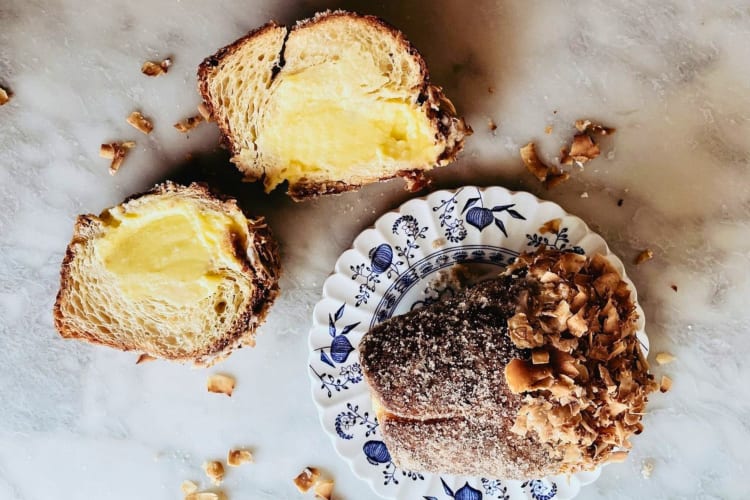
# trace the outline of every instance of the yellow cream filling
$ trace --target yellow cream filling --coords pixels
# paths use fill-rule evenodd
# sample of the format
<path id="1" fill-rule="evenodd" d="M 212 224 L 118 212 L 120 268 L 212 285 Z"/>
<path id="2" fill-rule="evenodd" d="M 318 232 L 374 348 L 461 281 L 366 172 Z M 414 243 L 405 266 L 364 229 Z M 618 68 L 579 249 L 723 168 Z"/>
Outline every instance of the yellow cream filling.
<path id="1" fill-rule="evenodd" d="M 127 297 L 136 300 L 150 299 L 170 303 L 178 306 L 201 300 L 215 292 L 222 278 L 222 269 L 238 267 L 238 262 L 231 249 L 229 242 L 232 233 L 241 234 L 245 231 L 241 223 L 230 216 L 222 213 L 201 211 L 198 206 L 181 200 L 173 199 L 156 201 L 140 207 L 136 212 L 123 213 L 117 208 L 109 210 L 103 218 L 108 230 L 96 243 L 96 252 L 105 269 L 115 277 L 123 294 Z"/>
<path id="2" fill-rule="evenodd" d="M 401 162 L 405 165 L 429 166 L 434 163 L 439 152 L 434 139 L 434 132 L 427 115 L 414 104 L 401 99 L 378 97 L 379 90 L 373 90 L 373 86 L 385 84 L 385 81 L 358 84 L 351 81 L 351 74 L 362 74 L 366 69 L 350 67 L 341 60 L 305 69 L 297 73 L 284 75 L 273 94 L 273 103 L 265 118 L 257 140 L 259 149 L 276 162 L 283 164 L 285 168 L 267 173 L 267 183 L 271 188 L 284 180 L 294 182 L 304 177 L 322 175 L 327 178 L 342 179 L 358 174 L 351 167 L 366 169 Z"/>

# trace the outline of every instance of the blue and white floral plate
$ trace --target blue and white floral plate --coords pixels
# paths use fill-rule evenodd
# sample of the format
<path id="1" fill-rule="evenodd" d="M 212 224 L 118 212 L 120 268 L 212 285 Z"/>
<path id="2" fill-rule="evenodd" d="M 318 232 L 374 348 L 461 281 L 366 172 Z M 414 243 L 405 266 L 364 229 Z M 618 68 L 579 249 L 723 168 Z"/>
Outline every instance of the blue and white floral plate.
<path id="1" fill-rule="evenodd" d="M 314 325 L 311 331 L 309 368 L 313 395 L 325 431 L 331 436 L 336 450 L 349 464 L 356 475 L 369 483 L 384 498 L 418 500 L 479 500 L 502 499 L 563 500 L 573 498 L 583 485 L 593 482 L 601 471 L 523 481 L 504 480 L 500 478 L 461 477 L 402 470 L 394 464 L 380 434 L 378 423 L 373 413 L 369 391 L 363 379 L 356 346 L 365 332 L 379 322 L 435 300 L 451 285 L 444 277 L 450 268 L 460 264 L 480 272 L 499 272 L 521 252 L 532 251 L 542 245 L 588 254 L 600 253 L 608 257 L 631 287 L 635 301 L 635 289 L 626 276 L 622 262 L 610 252 L 604 240 L 590 230 L 580 218 L 568 214 L 557 204 L 541 200 L 526 192 L 512 192 L 500 187 L 481 188 L 467 186 L 451 191 L 437 191 L 426 197 L 410 200 L 399 208 L 380 217 L 372 228 L 363 231 L 337 261 L 334 272 L 324 283 L 322 300 L 314 308 Z M 643 330 L 643 312 L 639 309 L 638 335 L 647 354 L 648 341 Z M 542 233 L 540 229 L 547 221 L 560 218 L 559 231 Z"/>

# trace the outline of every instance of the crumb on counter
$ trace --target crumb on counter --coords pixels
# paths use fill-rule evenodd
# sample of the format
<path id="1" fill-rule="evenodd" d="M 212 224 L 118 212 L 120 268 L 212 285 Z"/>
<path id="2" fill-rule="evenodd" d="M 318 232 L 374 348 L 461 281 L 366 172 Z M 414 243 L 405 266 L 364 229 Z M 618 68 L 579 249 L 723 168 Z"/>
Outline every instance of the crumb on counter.
<path id="1" fill-rule="evenodd" d="M 151 121 L 145 117 L 138 111 L 133 111 L 126 119 L 127 123 L 134 127 L 134 128 L 147 135 L 151 133 L 153 129 L 153 125 Z"/>
<path id="2" fill-rule="evenodd" d="M 334 486 L 334 481 L 329 479 L 319 481 L 315 484 L 314 489 L 315 498 L 322 500 L 331 500 Z"/>
<path id="3" fill-rule="evenodd" d="M 126 141 L 124 142 L 118 142 L 101 144 L 99 154 L 103 158 L 112 160 L 110 166 L 109 171 L 111 175 L 116 174 L 123 162 L 129 150 L 136 146 L 134 141 Z"/>
<path id="4" fill-rule="evenodd" d="M 146 353 L 141 353 L 143 354 L 140 354 L 136 361 L 136 365 L 156 360 L 157 358 Z"/>
<path id="5" fill-rule="evenodd" d="M 668 392 L 671 388 L 673 383 L 671 378 L 666 375 L 663 375 L 661 379 L 660 386 L 659 388 L 660 392 L 664 393 Z"/>
<path id="6" fill-rule="evenodd" d="M 168 72 L 168 70 L 172 64 L 171 58 L 166 58 L 160 62 L 150 61 L 144 62 L 141 68 L 142 73 L 147 76 L 154 77 L 159 76 Z"/>
<path id="7" fill-rule="evenodd" d="M 207 461 L 203 463 L 203 468 L 207 476 L 212 482 L 215 485 L 219 485 L 223 482 L 224 478 L 225 472 L 223 465 L 220 461 Z"/>
<path id="8" fill-rule="evenodd" d="M 310 490 L 310 489 L 317 481 L 320 475 L 320 473 L 318 469 L 310 467 L 307 467 L 292 480 L 300 492 L 304 493 Z"/>
<path id="9" fill-rule="evenodd" d="M 252 454 L 249 450 L 243 449 L 230 449 L 228 453 L 227 460 L 227 464 L 232 467 L 238 467 L 243 464 L 248 463 L 254 463 L 254 458 Z"/>
<path id="10" fill-rule="evenodd" d="M 0 88 L 0 107 L 8 102 L 9 102 L 11 96 L 8 91 L 1 87 Z"/>
<path id="11" fill-rule="evenodd" d="M 637 256 L 634 261 L 634 264 L 639 265 L 653 259 L 654 255 L 653 251 L 650 249 L 646 249 L 641 252 Z"/>
<path id="12" fill-rule="evenodd" d="M 185 133 L 193 129 L 199 125 L 203 121 L 203 117 L 200 115 L 196 115 L 187 118 L 179 122 L 174 124 L 174 128 L 175 128 L 182 133 Z"/>
<path id="13" fill-rule="evenodd" d="M 657 364 L 661 365 L 665 365 L 671 363 L 676 359 L 675 356 L 670 353 L 666 352 L 658 352 L 655 357 Z"/>
<path id="14" fill-rule="evenodd" d="M 208 378 L 207 387 L 208 392 L 225 394 L 231 398 L 235 385 L 235 380 L 233 377 L 223 374 L 213 374 Z"/>

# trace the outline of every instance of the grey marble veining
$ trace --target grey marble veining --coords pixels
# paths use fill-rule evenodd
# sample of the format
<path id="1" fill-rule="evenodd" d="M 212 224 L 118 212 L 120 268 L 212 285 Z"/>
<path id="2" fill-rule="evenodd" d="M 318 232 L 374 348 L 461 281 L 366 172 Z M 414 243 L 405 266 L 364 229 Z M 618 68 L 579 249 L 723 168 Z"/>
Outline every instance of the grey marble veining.
<path id="1" fill-rule="evenodd" d="M 669 350 L 678 360 L 653 372 L 674 378 L 673 391 L 652 397 L 643 432 L 628 462 L 606 467 L 599 481 L 583 490 L 579 498 L 746 498 L 750 433 L 750 308 L 750 7 L 745 1 L 515 2 L 480 0 L 474 2 L 230 1 L 4 1 L 0 6 L 0 85 L 14 91 L 13 101 L 0 108 L 0 422 L 0 499 L 178 498 L 182 479 L 202 479 L 201 462 L 224 456 L 229 446 L 248 445 L 255 451 L 257 464 L 228 472 L 225 488 L 232 498 L 264 499 L 299 498 L 290 480 L 305 465 L 319 465 L 336 478 L 338 498 L 363 500 L 376 498 L 336 456 L 316 417 L 306 371 L 308 325 L 324 279 L 358 232 L 409 197 L 398 180 L 336 197 L 295 204 L 278 191 L 266 197 L 255 185 L 240 185 L 213 126 L 202 126 L 183 136 L 171 124 L 193 113 L 198 102 L 194 71 L 203 57 L 271 18 L 288 23 L 324 8 L 344 8 L 381 15 L 404 31 L 426 58 L 432 74 L 475 129 L 459 162 L 434 174 L 436 188 L 475 184 L 523 189 L 559 203 L 598 230 L 627 264 L 646 246 L 655 250 L 655 260 L 627 271 L 638 287 L 653 351 Z M 165 178 L 209 180 L 237 196 L 250 210 L 267 216 L 283 247 L 283 292 L 253 349 L 244 349 L 212 371 L 158 362 L 134 367 L 135 356 L 61 340 L 53 330 L 50 311 L 58 285 L 59 265 L 77 213 L 96 212 Z M 604 153 L 559 188 L 545 192 L 519 162 L 518 147 L 533 139 L 550 162 L 570 138 L 574 119 L 593 117 L 619 129 L 602 143 Z M 134 138 L 138 145 L 114 178 L 98 153 L 99 143 Z M 206 373 L 218 370 L 235 374 L 239 384 L 232 400 L 205 393 Z M 166 76 L 150 80 L 138 72 L 143 60 L 173 55 L 174 65 Z M 123 120 L 135 108 L 154 119 L 155 131 L 146 138 Z M 639 473 L 644 459 L 655 461 L 650 480 Z"/>

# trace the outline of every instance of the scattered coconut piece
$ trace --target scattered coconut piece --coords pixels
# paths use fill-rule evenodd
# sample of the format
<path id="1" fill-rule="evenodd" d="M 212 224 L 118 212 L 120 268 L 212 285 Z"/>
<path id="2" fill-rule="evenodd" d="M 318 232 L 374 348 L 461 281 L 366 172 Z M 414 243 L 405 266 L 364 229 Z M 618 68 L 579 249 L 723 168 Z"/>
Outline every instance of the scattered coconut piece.
<path id="1" fill-rule="evenodd" d="M 187 118 L 184 120 L 173 125 L 179 132 L 185 133 L 200 125 L 204 118 L 200 115 L 196 115 Z"/>
<path id="2" fill-rule="evenodd" d="M 578 131 L 582 133 L 589 133 L 597 135 L 611 135 L 615 133 L 616 129 L 611 127 L 607 127 L 600 124 L 587 119 L 580 119 L 575 121 L 575 126 Z"/>
<path id="3" fill-rule="evenodd" d="M 570 165 L 575 163 L 581 166 L 589 161 L 594 159 L 599 156 L 600 150 L 598 146 L 588 134 L 576 134 L 571 145 L 567 148 L 561 149 L 561 158 L 560 162 L 565 165 Z"/>
<path id="4" fill-rule="evenodd" d="M 550 170 L 550 167 L 541 162 L 537 154 L 534 142 L 530 142 L 520 149 L 520 156 L 528 171 L 534 175 L 539 181 L 543 182 L 545 181 Z"/>
<path id="5" fill-rule="evenodd" d="M 5 104 L 10 101 L 10 96 L 8 92 L 0 86 L 0 106 L 4 105 Z"/>
<path id="6" fill-rule="evenodd" d="M 553 129 L 552 125 L 547 125 L 544 130 L 547 135 L 551 134 L 553 130 Z"/>
<path id="7" fill-rule="evenodd" d="M 566 181 L 570 179 L 570 173 L 556 169 L 552 169 L 544 182 L 544 187 L 547 189 L 551 189 L 561 184 Z"/>
<path id="8" fill-rule="evenodd" d="M 678 290 L 678 289 L 677 285 L 673 285 L 675 284 L 671 285 L 671 289 L 675 292 L 679 291 Z"/>
<path id="9" fill-rule="evenodd" d="M 214 485 L 220 485 L 224 479 L 225 471 L 223 465 L 220 461 L 208 461 L 203 463 L 203 468 L 206 474 Z"/>
<path id="10" fill-rule="evenodd" d="M 616 451 L 614 452 L 613 452 L 609 455 L 608 462 L 615 463 L 617 463 L 622 462 L 626 460 L 628 456 L 628 452 L 626 451 Z"/>
<path id="11" fill-rule="evenodd" d="M 660 392 L 665 393 L 671 389 L 673 383 L 671 378 L 665 375 L 663 375 L 661 379 L 660 386 Z"/>
<path id="12" fill-rule="evenodd" d="M 548 351 L 541 349 L 535 349 L 532 352 L 531 360 L 532 358 L 532 364 L 536 365 L 541 364 L 548 364 L 550 359 L 550 355 Z"/>
<path id="13" fill-rule="evenodd" d="M 580 198 L 589 198 L 589 196 L 588 192 L 583 192 L 582 194 L 581 192 Z"/>
<path id="14" fill-rule="evenodd" d="M 109 170 L 111 175 L 113 175 L 118 171 L 126 156 L 129 150 L 133 148 L 136 143 L 133 141 L 126 141 L 124 142 L 120 142 L 101 144 L 99 154 L 101 158 L 112 159 Z"/>
<path id="15" fill-rule="evenodd" d="M 488 124 L 489 130 L 494 132 L 498 127 L 496 123 L 491 118 L 488 120 Z"/>
<path id="16" fill-rule="evenodd" d="M 314 487 L 315 498 L 323 500 L 331 500 L 334 484 L 334 480 L 321 480 L 316 483 Z"/>
<path id="17" fill-rule="evenodd" d="M 144 62 L 141 68 L 142 73 L 147 76 L 154 77 L 159 76 L 168 72 L 169 67 L 171 66 L 172 62 L 171 58 L 166 58 L 159 63 L 152 61 L 148 61 Z"/>
<path id="18" fill-rule="evenodd" d="M 634 261 L 634 264 L 639 265 L 645 262 L 651 260 L 654 256 L 654 252 L 650 249 L 646 249 L 641 252 L 637 256 Z"/>
<path id="19" fill-rule="evenodd" d="M 655 358 L 657 363 L 657 364 L 662 365 L 668 364 L 673 362 L 676 359 L 675 356 L 670 353 L 666 352 L 658 352 Z"/>
<path id="20" fill-rule="evenodd" d="M 232 467 L 237 467 L 245 463 L 253 463 L 254 459 L 252 454 L 249 450 L 241 449 L 231 449 L 228 453 L 227 460 L 227 464 Z"/>
<path id="21" fill-rule="evenodd" d="M 188 480 L 186 480 L 182 482 L 181 486 L 181 490 L 184 495 L 187 495 L 198 491 L 198 486 L 195 482 Z"/>
<path id="22" fill-rule="evenodd" d="M 641 474 L 645 479 L 649 479 L 654 469 L 654 464 L 653 460 L 649 459 L 647 459 L 642 462 Z"/>
<path id="23" fill-rule="evenodd" d="M 134 111 L 127 117 L 126 121 L 132 126 L 145 134 L 150 134 L 153 129 L 153 125 L 151 121 L 145 117 L 138 111 Z"/>
<path id="24" fill-rule="evenodd" d="M 547 221 L 543 225 L 538 228 L 538 232 L 542 234 L 549 233 L 556 233 L 559 231 L 561 222 L 562 222 L 561 218 L 556 218 Z"/>
<path id="25" fill-rule="evenodd" d="M 204 491 L 200 492 L 194 492 L 186 495 L 184 500 L 226 500 L 227 498 L 226 494 L 221 491 Z"/>
<path id="26" fill-rule="evenodd" d="M 140 354 L 136 362 L 136 365 L 156 360 L 157 358 L 145 353 L 141 353 L 143 354 Z"/>
<path id="27" fill-rule="evenodd" d="M 304 493 L 310 490 L 310 489 L 317 481 L 320 475 L 320 473 L 318 469 L 310 467 L 306 467 L 300 474 L 295 477 L 293 481 L 296 486 L 301 493 Z"/>
<path id="28" fill-rule="evenodd" d="M 622 207 L 624 202 L 624 199 L 620 198 L 619 200 L 618 198 L 617 205 L 618 207 Z"/>
<path id="29" fill-rule="evenodd" d="M 207 391 L 214 393 L 221 393 L 231 397 L 235 386 L 235 380 L 233 377 L 223 374 L 213 374 L 208 378 L 207 385 Z"/>
<path id="30" fill-rule="evenodd" d="M 206 103 L 200 103 L 197 108 L 198 111 L 200 115 L 203 119 L 204 121 L 208 122 L 212 121 L 212 116 L 208 108 L 205 104 Z"/>

